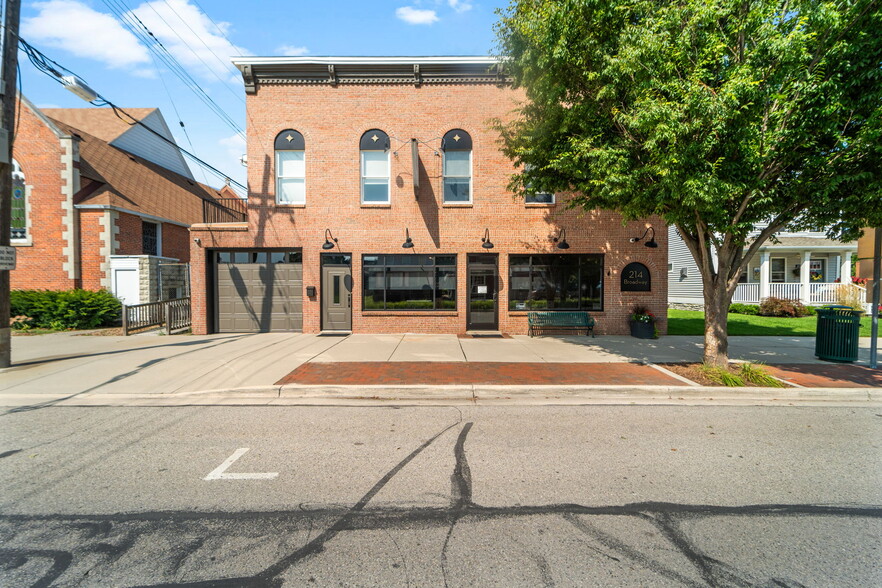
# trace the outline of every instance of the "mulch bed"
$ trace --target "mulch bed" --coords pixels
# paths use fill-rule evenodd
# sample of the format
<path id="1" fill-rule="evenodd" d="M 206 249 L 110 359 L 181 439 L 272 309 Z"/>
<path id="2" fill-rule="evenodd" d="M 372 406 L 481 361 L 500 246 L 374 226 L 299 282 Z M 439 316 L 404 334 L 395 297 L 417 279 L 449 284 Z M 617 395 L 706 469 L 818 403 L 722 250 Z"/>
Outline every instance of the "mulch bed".
<path id="1" fill-rule="evenodd" d="M 698 363 L 691 363 L 687 364 L 680 363 L 676 364 L 660 364 L 661 366 L 702 386 L 723 387 L 728 387 L 709 378 L 701 369 L 704 364 Z M 738 368 L 738 364 L 730 364 L 730 372 L 741 377 Z M 763 386 L 746 380 L 745 380 L 745 386 Z M 777 377 L 782 377 L 776 373 L 772 373 L 770 369 L 766 372 Z"/>

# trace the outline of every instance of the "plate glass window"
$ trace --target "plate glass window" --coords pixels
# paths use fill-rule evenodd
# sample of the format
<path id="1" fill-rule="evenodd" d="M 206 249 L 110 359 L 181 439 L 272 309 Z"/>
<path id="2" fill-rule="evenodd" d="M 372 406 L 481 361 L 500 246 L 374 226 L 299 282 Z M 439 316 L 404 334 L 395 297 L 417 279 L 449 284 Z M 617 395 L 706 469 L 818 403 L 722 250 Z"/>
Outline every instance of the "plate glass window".
<path id="1" fill-rule="evenodd" d="M 454 129 L 445 134 L 442 141 L 443 161 L 443 203 L 472 203 L 471 183 L 472 179 L 472 141 L 470 135 L 461 129 Z"/>
<path id="2" fill-rule="evenodd" d="M 390 198 L 389 138 L 385 132 L 374 128 L 363 135 L 360 142 L 361 193 L 362 203 L 367 204 L 390 204 Z"/>
<path id="3" fill-rule="evenodd" d="M 602 255 L 511 255 L 510 259 L 509 302 L 511 310 L 595 310 L 599 311 L 603 309 L 603 266 L 604 260 Z"/>
<path id="4" fill-rule="evenodd" d="M 431 311 L 456 309 L 456 255 L 363 255 L 363 279 L 364 283 L 363 306 L 364 311 L 379 310 L 420 310 Z"/>
<path id="5" fill-rule="evenodd" d="M 295 204 L 300 205 L 305 204 L 305 143 L 302 135 L 294 129 L 280 132 L 275 141 L 276 191 L 276 203 L 281 204 Z"/>

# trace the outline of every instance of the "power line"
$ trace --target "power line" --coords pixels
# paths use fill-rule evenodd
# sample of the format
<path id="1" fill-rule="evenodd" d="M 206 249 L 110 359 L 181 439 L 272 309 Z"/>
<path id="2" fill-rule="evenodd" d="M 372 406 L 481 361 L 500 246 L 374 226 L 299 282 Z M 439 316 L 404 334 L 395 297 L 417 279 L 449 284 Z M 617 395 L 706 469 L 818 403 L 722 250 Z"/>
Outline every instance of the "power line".
<path id="1" fill-rule="evenodd" d="M 122 119 L 121 113 L 131 119 L 130 125 L 139 125 L 165 142 L 174 147 L 190 159 L 216 175 L 220 178 L 233 184 L 247 192 L 247 187 L 231 178 L 222 172 L 166 137 L 96 92 L 97 98 L 92 104 L 98 106 L 109 106 Z M 54 79 L 60 83 L 64 72 L 82 79 L 73 72 L 43 54 L 19 36 L 19 46 L 34 66 L 39 71 Z"/>
<path id="2" fill-rule="evenodd" d="M 146 3 L 162 22 L 179 38 L 181 42 L 206 68 L 212 75 L 222 83 L 225 88 L 233 94 L 235 98 L 244 104 L 245 102 L 241 96 L 229 86 L 229 82 L 221 78 L 186 41 L 165 19 L 153 6 L 152 2 Z M 172 7 L 166 3 L 172 11 L 203 44 L 212 54 L 215 58 L 219 59 L 203 40 L 189 26 Z"/>
<path id="3" fill-rule="evenodd" d="M 192 91 L 220 118 L 238 134 L 244 136 L 244 132 L 241 128 L 207 93 L 201 86 L 187 71 L 148 27 L 120 0 L 102 0 L 107 7 L 133 35 L 147 45 L 148 49 L 154 52 L 185 85 Z"/>

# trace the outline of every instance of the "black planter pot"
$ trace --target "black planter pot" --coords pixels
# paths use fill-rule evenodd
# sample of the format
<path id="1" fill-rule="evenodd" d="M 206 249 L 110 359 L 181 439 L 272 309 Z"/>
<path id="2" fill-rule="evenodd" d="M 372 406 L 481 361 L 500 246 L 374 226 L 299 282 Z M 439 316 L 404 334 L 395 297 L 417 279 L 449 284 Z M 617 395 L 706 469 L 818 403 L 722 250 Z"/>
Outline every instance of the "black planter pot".
<path id="1" fill-rule="evenodd" d="M 629 321 L 631 336 L 634 337 L 644 339 L 655 339 L 655 331 L 654 324 L 650 322 L 645 322 Z"/>

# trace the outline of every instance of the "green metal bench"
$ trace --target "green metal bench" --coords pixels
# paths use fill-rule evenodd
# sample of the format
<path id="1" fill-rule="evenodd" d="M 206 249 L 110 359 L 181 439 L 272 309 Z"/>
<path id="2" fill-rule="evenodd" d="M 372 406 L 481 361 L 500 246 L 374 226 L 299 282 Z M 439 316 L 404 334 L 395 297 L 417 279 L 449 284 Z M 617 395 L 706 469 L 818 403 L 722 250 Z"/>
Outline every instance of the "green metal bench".
<path id="1" fill-rule="evenodd" d="M 574 331 L 577 333 L 584 330 L 586 335 L 590 333 L 594 338 L 594 327 L 596 323 L 595 319 L 590 316 L 588 312 L 580 311 L 565 311 L 543 312 L 532 311 L 528 313 L 529 334 L 532 338 L 537 331 L 551 330 L 560 331 Z"/>

